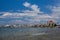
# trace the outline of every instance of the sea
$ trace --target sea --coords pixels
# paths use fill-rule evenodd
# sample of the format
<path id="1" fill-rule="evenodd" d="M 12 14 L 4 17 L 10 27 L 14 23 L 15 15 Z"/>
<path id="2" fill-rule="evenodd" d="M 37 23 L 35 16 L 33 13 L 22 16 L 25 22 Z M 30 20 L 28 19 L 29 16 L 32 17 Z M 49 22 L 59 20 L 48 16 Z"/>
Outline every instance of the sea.
<path id="1" fill-rule="evenodd" d="M 14 36 L 18 36 L 31 35 L 41 35 L 46 34 L 53 30 L 58 30 L 58 28 L 0 28 L 0 37 L 4 37 L 11 36 L 11 35 Z"/>

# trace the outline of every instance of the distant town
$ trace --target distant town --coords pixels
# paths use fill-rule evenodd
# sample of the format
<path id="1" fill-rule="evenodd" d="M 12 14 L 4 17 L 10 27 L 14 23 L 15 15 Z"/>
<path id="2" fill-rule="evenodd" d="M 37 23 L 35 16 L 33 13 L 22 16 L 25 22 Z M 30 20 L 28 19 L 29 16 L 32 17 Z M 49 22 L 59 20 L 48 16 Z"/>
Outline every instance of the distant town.
<path id="1" fill-rule="evenodd" d="M 47 21 L 46 24 L 16 24 L 12 25 L 14 24 L 10 25 L 0 25 L 0 28 L 32 28 L 30 27 L 35 28 L 39 27 L 42 28 L 46 28 L 44 27 L 51 28 L 56 28 L 54 27 L 60 28 L 60 24 L 55 23 L 53 20 L 49 20 L 51 21 Z"/>

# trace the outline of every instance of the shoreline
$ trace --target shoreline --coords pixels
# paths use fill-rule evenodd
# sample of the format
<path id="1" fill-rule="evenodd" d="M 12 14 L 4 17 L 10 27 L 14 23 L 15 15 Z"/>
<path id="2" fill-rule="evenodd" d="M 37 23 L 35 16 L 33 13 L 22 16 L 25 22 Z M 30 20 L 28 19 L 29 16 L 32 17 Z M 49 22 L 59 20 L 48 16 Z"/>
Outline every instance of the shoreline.
<path id="1" fill-rule="evenodd" d="M 53 30 L 46 31 L 45 35 L 44 33 L 42 34 L 43 33 L 38 33 L 25 35 L 15 35 L 17 34 L 13 35 L 10 35 L 6 37 L 7 36 L 3 37 L 0 37 L 0 40 L 60 40 L 60 29 L 51 29 Z M 43 35 L 40 35 L 41 34 Z"/>

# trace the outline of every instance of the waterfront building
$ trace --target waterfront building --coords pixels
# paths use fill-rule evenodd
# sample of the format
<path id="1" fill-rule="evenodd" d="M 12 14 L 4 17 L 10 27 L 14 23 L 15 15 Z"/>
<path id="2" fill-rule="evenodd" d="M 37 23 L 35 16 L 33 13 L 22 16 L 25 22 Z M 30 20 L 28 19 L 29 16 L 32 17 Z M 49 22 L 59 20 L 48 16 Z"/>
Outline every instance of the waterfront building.
<path id="1" fill-rule="evenodd" d="M 52 28 L 56 26 L 55 22 L 52 20 L 51 20 L 47 22 L 47 27 L 48 27 Z"/>

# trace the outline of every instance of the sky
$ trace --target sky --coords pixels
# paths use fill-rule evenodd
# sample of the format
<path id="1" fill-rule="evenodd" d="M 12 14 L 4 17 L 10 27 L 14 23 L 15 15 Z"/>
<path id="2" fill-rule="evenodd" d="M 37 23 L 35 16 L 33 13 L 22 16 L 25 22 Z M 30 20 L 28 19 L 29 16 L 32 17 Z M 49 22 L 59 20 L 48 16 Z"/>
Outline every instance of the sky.
<path id="1" fill-rule="evenodd" d="M 41 23 L 45 23 L 50 20 L 52 20 L 56 22 L 56 23 L 60 23 L 60 0 L 0 0 L 0 24 L 32 24 Z"/>

